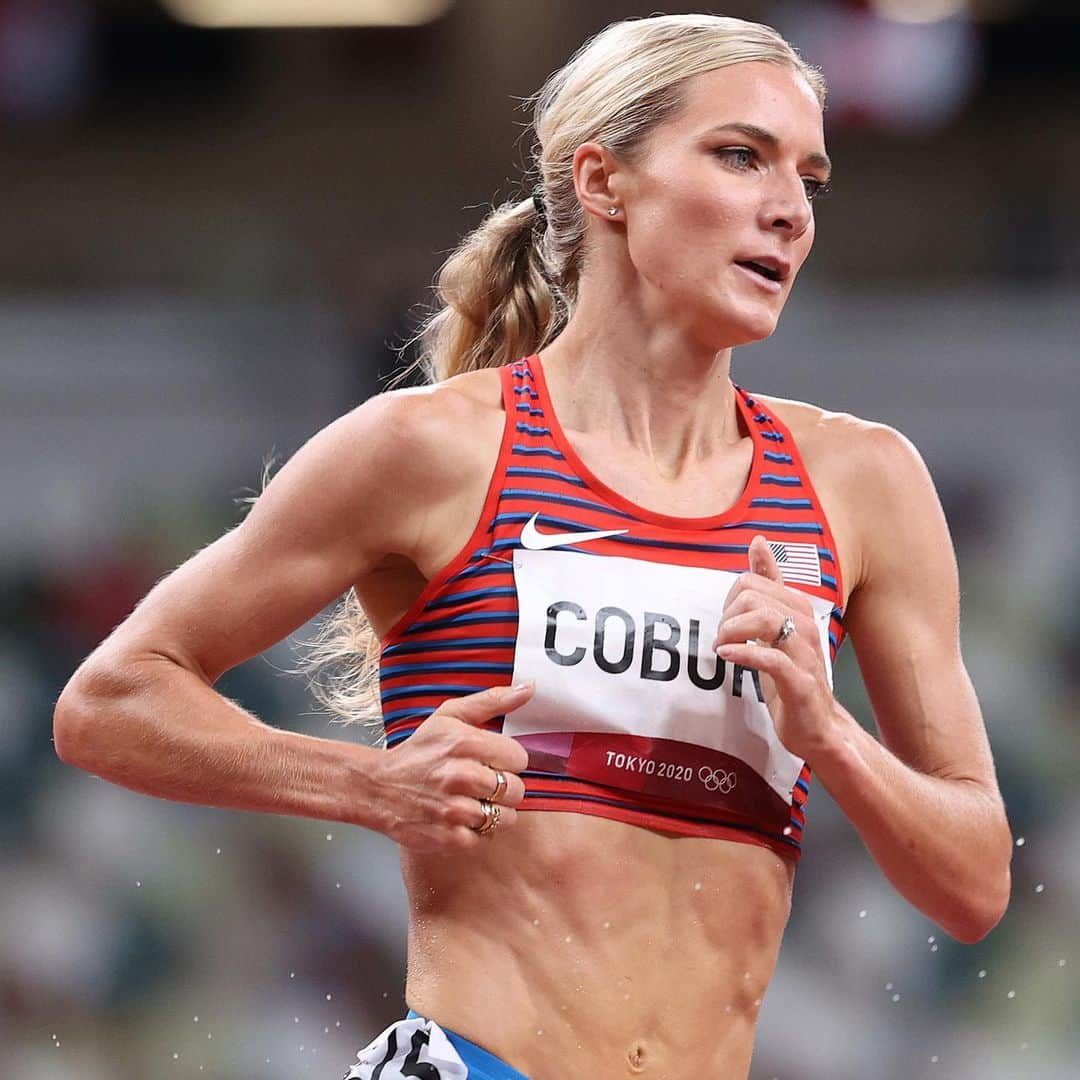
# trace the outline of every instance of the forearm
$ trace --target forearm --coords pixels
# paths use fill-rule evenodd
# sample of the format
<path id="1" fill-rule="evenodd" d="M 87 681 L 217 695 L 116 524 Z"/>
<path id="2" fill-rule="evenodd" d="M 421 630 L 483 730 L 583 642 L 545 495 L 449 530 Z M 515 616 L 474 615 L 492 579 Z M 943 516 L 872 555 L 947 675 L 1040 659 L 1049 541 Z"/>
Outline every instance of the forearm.
<path id="1" fill-rule="evenodd" d="M 208 686 L 198 675 L 162 657 L 78 673 L 60 697 L 54 719 L 56 750 L 64 761 L 124 787 L 156 797 L 195 804 L 338 821 L 379 829 L 381 822 L 371 780 L 381 750 L 340 741 L 312 737 L 268 726 Z"/>
<path id="2" fill-rule="evenodd" d="M 956 939 L 968 943 L 981 939 L 999 920 L 1007 904 L 1010 888 L 1011 835 L 999 802 L 977 783 L 927 775 L 908 767 L 864 729 L 838 704 L 831 739 L 810 761 L 815 774 L 852 823 L 887 878 L 904 897 Z"/>

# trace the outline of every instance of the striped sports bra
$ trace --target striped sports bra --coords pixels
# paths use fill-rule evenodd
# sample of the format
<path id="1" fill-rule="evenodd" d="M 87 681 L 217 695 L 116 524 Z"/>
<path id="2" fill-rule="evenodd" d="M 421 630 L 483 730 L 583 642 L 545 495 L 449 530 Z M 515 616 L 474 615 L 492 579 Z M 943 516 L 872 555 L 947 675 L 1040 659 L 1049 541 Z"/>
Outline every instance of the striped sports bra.
<path id="1" fill-rule="evenodd" d="M 756 672 L 719 659 L 710 649 L 728 590 L 748 565 L 748 542 L 759 532 L 768 539 L 786 584 L 805 593 L 813 606 L 831 683 L 831 664 L 843 639 L 840 573 L 831 532 L 790 432 L 771 411 L 736 384 L 736 402 L 755 445 L 749 479 L 739 500 L 724 513 L 706 518 L 675 518 L 634 505 L 595 477 L 574 452 L 552 409 L 540 359 L 534 354 L 499 369 L 506 417 L 500 450 L 480 518 L 461 552 L 433 578 L 381 642 L 380 689 L 387 748 L 404 741 L 446 699 L 529 678 L 537 691 L 523 707 L 489 721 L 488 728 L 518 739 L 530 754 L 521 811 L 574 812 L 670 832 L 762 845 L 792 860 L 800 855 L 811 769 L 777 739 Z"/>

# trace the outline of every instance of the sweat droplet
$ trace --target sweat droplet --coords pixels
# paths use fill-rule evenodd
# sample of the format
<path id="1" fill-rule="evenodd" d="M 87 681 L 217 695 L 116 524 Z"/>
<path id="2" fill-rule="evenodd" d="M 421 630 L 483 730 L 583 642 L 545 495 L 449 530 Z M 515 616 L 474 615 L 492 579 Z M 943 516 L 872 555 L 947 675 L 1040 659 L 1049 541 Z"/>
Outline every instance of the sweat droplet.
<path id="1" fill-rule="evenodd" d="M 700 891 L 702 888 L 702 884 L 699 880 L 699 882 L 695 882 L 693 887 L 695 891 Z"/>

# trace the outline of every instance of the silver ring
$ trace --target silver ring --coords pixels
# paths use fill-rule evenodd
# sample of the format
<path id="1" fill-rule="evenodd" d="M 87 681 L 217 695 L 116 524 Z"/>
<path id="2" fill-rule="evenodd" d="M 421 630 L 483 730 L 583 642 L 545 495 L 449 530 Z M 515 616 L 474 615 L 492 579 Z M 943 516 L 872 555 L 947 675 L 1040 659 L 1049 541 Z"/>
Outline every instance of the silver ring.
<path id="1" fill-rule="evenodd" d="M 495 770 L 497 783 L 495 788 L 491 795 L 488 796 L 488 800 L 494 803 L 497 803 L 506 790 L 508 785 L 504 773 L 500 770 Z"/>
<path id="2" fill-rule="evenodd" d="M 480 799 L 480 804 L 485 816 L 484 822 L 479 827 L 470 827 L 479 835 L 484 835 L 495 830 L 499 821 L 501 811 L 499 804 L 494 804 L 485 799 Z"/>
<path id="3" fill-rule="evenodd" d="M 777 647 L 794 635 L 797 631 L 796 625 L 791 615 L 786 616 L 778 634 L 771 644 L 773 647 Z"/>

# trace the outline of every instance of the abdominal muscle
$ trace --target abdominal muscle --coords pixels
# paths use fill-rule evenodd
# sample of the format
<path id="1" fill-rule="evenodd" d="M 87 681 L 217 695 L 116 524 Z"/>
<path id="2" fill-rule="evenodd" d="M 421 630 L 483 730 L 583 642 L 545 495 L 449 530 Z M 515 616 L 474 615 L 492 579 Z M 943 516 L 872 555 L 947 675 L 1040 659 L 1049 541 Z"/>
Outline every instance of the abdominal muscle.
<path id="1" fill-rule="evenodd" d="M 522 811 L 513 830 L 494 834 L 468 855 L 434 856 L 401 849 L 402 868 L 410 904 L 406 1001 L 411 1008 L 499 1056 L 533 1080 L 645 1078 L 671 1080 L 693 1074 L 740 1080 L 748 1075 L 756 1021 L 774 967 L 790 909 L 794 865 L 764 847 L 722 840 L 679 836 L 577 813 Z"/>

